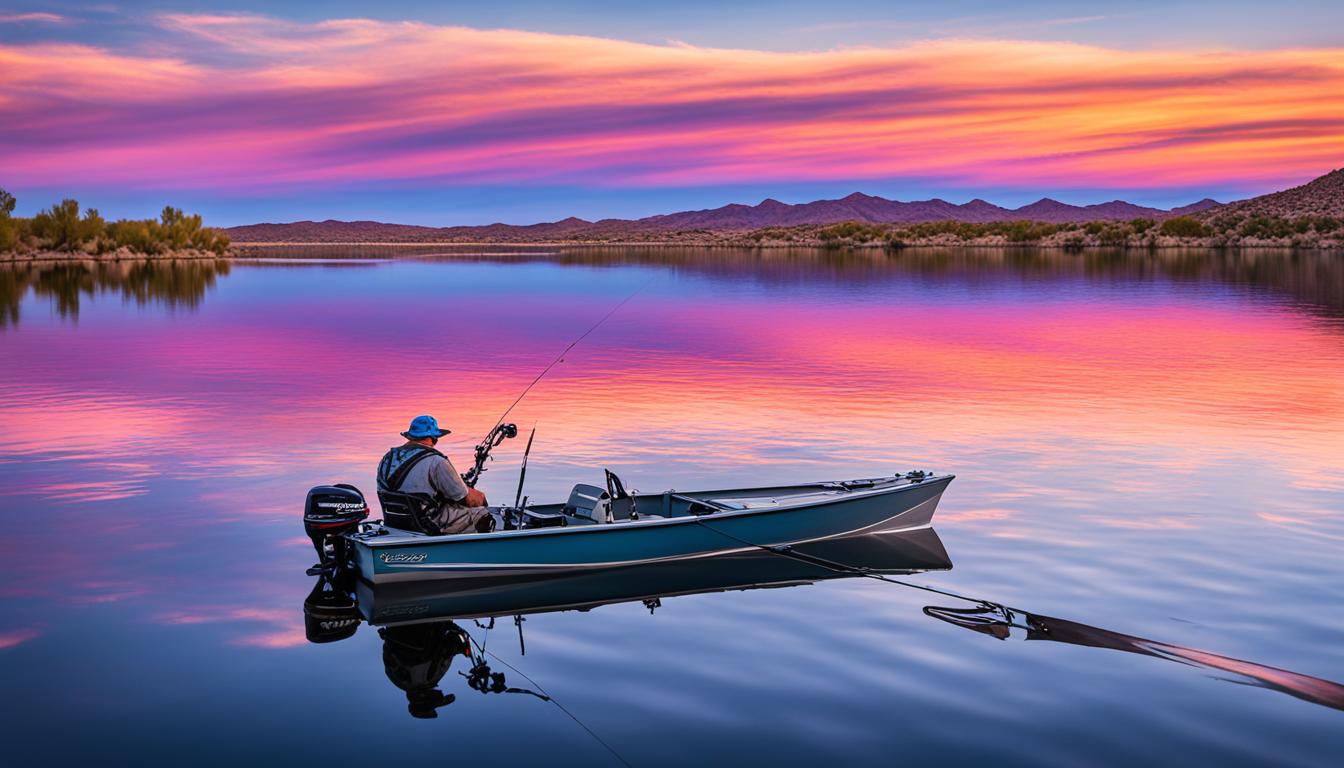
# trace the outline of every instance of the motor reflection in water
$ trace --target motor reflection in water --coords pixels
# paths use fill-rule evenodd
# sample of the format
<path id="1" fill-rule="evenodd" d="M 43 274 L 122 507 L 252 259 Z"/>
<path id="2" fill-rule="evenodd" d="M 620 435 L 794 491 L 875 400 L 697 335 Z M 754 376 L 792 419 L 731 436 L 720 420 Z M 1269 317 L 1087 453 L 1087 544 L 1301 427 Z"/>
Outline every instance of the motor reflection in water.
<path id="1" fill-rule="evenodd" d="M 409 583 L 374 586 L 344 574 L 323 574 L 303 605 L 308 640 L 321 644 L 353 636 L 362 620 L 379 628 L 387 679 L 406 693 L 410 715 L 436 718 L 438 709 L 455 701 L 455 695 L 441 691 L 444 678 L 459 655 L 471 666 L 458 673 L 469 689 L 484 693 L 521 693 L 551 701 L 545 691 L 524 676 L 532 688 L 510 686 L 505 673 L 490 669 L 485 651 L 458 622 L 473 621 L 481 630 L 493 627 L 497 617 L 512 616 L 521 642 L 525 615 L 566 610 L 584 611 L 603 605 L 640 601 L 653 612 L 668 597 L 738 590 L 797 586 L 837 578 L 879 577 L 899 588 L 927 589 L 891 577 L 949 569 L 953 566 L 934 529 L 846 537 L 795 546 L 797 557 L 763 550 L 626 568 L 576 572 L 548 577 L 455 579 L 439 583 Z M 1305 701 L 1344 711 L 1344 684 L 1194 649 L 1127 635 L 1066 620 L 1034 614 L 987 600 L 967 597 L 970 607 L 925 607 L 925 615 L 1001 639 L 1009 639 L 1015 629 L 1025 631 L 1026 640 L 1046 639 L 1068 644 L 1142 654 L 1227 673 L 1227 679 L 1283 692 Z"/>

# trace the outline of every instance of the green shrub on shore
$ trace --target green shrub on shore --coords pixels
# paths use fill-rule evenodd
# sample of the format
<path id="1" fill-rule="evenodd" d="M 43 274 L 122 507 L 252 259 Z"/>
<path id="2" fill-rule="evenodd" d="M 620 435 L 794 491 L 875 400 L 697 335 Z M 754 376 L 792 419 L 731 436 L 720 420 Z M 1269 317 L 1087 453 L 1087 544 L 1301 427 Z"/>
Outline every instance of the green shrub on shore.
<path id="1" fill-rule="evenodd" d="M 1176 237 L 1203 237 L 1210 234 L 1202 223 L 1196 219 L 1189 216 L 1176 216 L 1163 221 L 1160 230 L 1161 234 Z"/>
<path id="2" fill-rule="evenodd" d="M 16 205 L 16 200 L 13 195 L 0 188 L 0 252 L 14 250 L 17 246 L 19 235 L 18 223 L 11 217 Z"/>
<path id="3" fill-rule="evenodd" d="M 1031 243 L 1039 241 L 1060 232 L 1076 229 L 1077 224 L 1061 224 L 1027 221 L 1014 221 L 978 223 L 951 221 L 939 221 L 907 225 L 896 230 L 895 235 L 906 241 L 912 241 L 949 236 L 958 240 L 970 240 L 988 237 L 1000 237 L 1009 243 Z"/>
<path id="4" fill-rule="evenodd" d="M 164 207 L 159 219 L 105 221 L 96 208 L 89 208 L 81 217 L 79 202 L 69 198 L 29 218 L 13 217 L 16 200 L 10 193 L 0 189 L 0 252 L 59 251 L 74 253 L 100 254 L 121 249 L 144 255 L 154 255 L 190 249 L 223 255 L 229 247 L 229 238 L 221 231 L 204 226 L 200 214 L 186 215 L 178 208 Z"/>

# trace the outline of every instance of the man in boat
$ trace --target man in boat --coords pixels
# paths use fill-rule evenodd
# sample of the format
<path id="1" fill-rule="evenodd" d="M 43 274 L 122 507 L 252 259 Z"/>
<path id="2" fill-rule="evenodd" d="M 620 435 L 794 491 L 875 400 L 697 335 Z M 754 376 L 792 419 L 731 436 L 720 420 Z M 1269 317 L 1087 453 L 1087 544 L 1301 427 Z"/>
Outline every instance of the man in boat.
<path id="1" fill-rule="evenodd" d="M 411 495 L 428 501 L 424 524 L 439 529 L 424 531 L 431 534 L 457 534 L 473 531 L 484 532 L 490 530 L 493 522 L 487 507 L 487 499 L 481 491 L 468 487 L 449 459 L 435 448 L 439 439 L 451 432 L 440 428 L 434 416 L 421 414 L 412 421 L 408 430 L 401 433 L 407 442 L 388 451 L 379 463 L 377 479 L 379 490 Z"/>

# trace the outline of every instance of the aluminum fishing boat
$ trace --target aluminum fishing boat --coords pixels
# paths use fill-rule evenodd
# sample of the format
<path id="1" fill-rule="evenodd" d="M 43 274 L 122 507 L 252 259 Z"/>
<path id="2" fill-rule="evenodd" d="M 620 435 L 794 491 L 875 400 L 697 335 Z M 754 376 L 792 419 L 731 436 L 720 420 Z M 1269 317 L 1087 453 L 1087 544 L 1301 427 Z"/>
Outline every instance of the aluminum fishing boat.
<path id="1" fill-rule="evenodd" d="M 564 503 L 490 508 L 501 525 L 493 532 L 434 536 L 388 526 L 385 522 L 332 522 L 326 529 L 315 523 L 310 528 L 337 534 L 337 559 L 371 584 L 469 577 L 539 575 L 649 564 L 812 542 L 860 533 L 919 529 L 930 525 L 937 503 L 954 476 L 912 472 L 885 477 L 781 486 L 648 494 L 626 493 L 618 477 L 608 474 L 607 488 L 578 484 Z M 309 506 L 317 492 L 348 493 L 347 509 L 363 507 L 363 499 L 351 485 L 312 490 Z"/>

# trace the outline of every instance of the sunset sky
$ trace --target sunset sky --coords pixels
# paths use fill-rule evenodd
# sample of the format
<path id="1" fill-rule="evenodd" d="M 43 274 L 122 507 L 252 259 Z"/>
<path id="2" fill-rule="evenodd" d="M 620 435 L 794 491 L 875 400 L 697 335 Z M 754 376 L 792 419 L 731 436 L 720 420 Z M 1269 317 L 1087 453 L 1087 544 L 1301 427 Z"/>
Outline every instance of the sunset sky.
<path id="1" fill-rule="evenodd" d="M 1344 164 L 1344 3 L 1303 1 L 1288 8 L 1245 2 L 1016 3 L 749 2 L 724 5 L 690 0 L 671 5 L 521 2 L 500 10 L 480 3 L 245 3 L 178 2 L 0 3 L 0 186 L 17 194 L 22 215 L 71 195 L 111 216 L 146 216 L 168 202 L 202 212 L 215 225 L 336 217 L 441 225 L 636 216 L 773 197 L 795 203 L 859 191 L 901 199 L 943 198 L 1020 205 L 1046 195 L 1081 204 L 1120 198 L 1160 206 L 1243 197 L 1298 184 Z"/>

